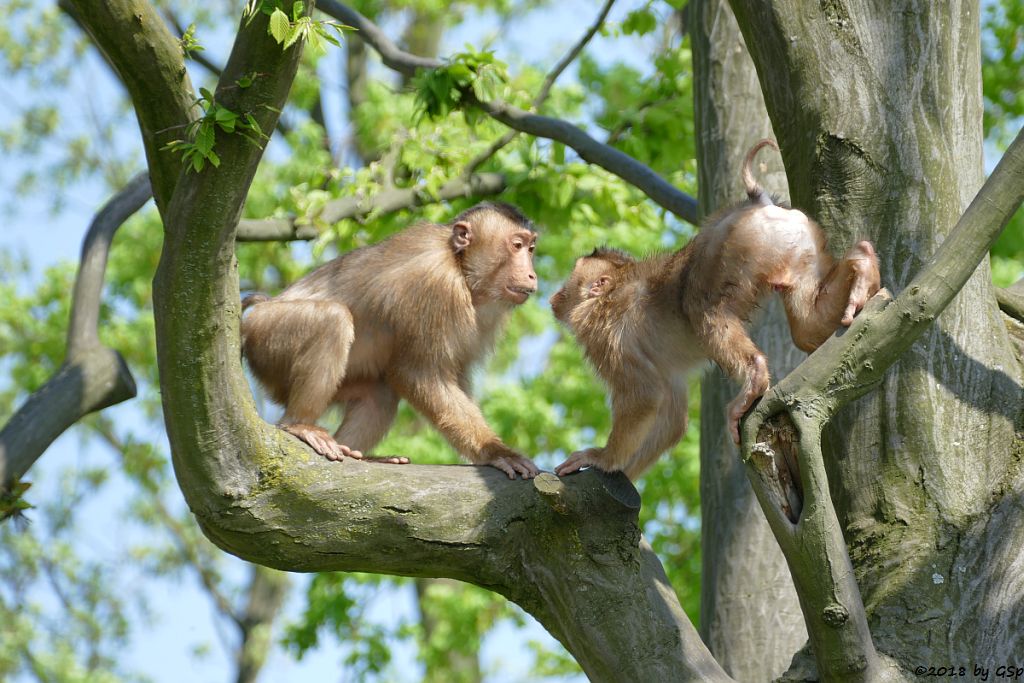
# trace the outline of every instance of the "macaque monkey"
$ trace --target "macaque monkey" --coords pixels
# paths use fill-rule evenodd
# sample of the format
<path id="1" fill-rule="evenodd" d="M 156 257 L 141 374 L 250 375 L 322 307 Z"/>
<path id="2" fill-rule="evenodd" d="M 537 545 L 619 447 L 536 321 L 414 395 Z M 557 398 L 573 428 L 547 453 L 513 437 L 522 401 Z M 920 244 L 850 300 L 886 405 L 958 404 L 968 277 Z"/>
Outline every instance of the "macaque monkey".
<path id="1" fill-rule="evenodd" d="M 483 203 L 464 212 L 447 225 L 423 224 L 410 227 L 380 243 L 344 254 L 303 277 L 271 300 L 263 296 L 248 297 L 242 308 L 251 308 L 241 322 L 242 351 L 257 379 L 286 411 L 278 425 L 330 460 L 362 457 L 383 439 L 395 419 L 399 399 L 403 398 L 434 424 L 458 452 L 477 465 L 490 465 L 513 477 L 531 478 L 539 472 L 533 462 L 505 445 L 486 423 L 479 408 L 468 394 L 470 369 L 488 353 L 507 314 L 536 291 L 537 281 L 532 262 L 537 236 L 533 225 L 516 207 L 501 203 Z M 344 407 L 343 422 L 333 436 L 315 423 L 332 403 Z M 407 458 L 376 458 L 385 462 L 406 463 Z"/>
<path id="2" fill-rule="evenodd" d="M 767 360 L 748 335 L 743 325 L 769 292 L 778 292 L 782 298 L 795 345 L 811 353 L 841 325 L 847 326 L 881 284 L 877 259 L 872 243 L 860 240 L 837 264 L 827 250 L 821 228 L 802 212 L 776 206 L 754 179 L 750 167 L 756 153 L 764 146 L 778 147 L 770 139 L 756 142 L 743 163 L 742 177 L 749 200 L 711 217 L 695 238 L 680 251 L 638 260 L 619 250 L 601 248 L 577 260 L 570 278 L 550 300 L 556 318 L 567 325 L 610 390 L 613 422 L 607 446 L 576 451 L 554 471 L 561 476 L 592 464 L 606 471 L 621 471 L 634 480 L 683 437 L 687 423 L 687 374 L 710 358 L 743 387 L 727 409 L 728 426 L 734 442 L 739 443 L 739 421 L 770 386 Z"/>

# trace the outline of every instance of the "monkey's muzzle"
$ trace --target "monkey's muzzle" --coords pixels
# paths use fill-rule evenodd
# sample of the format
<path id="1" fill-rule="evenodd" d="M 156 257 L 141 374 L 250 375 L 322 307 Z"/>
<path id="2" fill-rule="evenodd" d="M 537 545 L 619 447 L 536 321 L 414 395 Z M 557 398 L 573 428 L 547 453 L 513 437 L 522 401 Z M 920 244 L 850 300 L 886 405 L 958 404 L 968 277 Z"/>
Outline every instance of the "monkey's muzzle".
<path id="1" fill-rule="evenodd" d="M 514 301 L 519 304 L 524 303 L 529 297 L 529 296 L 537 291 L 537 287 L 507 286 L 505 289 L 511 296 Z"/>

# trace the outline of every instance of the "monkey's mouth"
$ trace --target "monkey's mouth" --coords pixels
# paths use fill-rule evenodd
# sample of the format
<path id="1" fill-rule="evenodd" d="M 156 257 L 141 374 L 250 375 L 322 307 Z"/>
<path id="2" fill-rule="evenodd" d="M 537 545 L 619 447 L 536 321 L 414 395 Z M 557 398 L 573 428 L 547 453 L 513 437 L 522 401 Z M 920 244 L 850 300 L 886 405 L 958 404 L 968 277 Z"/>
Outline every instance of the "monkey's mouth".
<path id="1" fill-rule="evenodd" d="M 519 286 L 506 286 L 506 291 L 510 294 L 512 299 L 518 303 L 524 303 L 532 293 L 536 292 L 536 288 L 523 287 Z"/>

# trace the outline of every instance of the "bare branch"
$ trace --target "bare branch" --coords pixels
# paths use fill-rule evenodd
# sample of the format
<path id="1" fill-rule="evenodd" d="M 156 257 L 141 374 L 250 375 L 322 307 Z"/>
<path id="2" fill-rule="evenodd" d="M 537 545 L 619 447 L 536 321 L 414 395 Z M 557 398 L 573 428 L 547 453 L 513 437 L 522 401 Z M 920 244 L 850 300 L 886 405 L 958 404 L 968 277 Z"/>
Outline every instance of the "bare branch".
<path id="1" fill-rule="evenodd" d="M 604 23 L 613 5 L 615 0 L 606 0 L 596 19 L 577 43 L 567 52 L 546 77 L 534 101 L 534 106 L 539 107 L 547 98 L 554 83 L 561 74 L 579 55 L 589 42 L 596 34 Z"/>
<path id="2" fill-rule="evenodd" d="M 328 202 L 319 216 L 320 221 L 332 224 L 344 219 L 359 218 L 372 214 L 386 214 L 427 204 L 437 201 L 446 201 L 466 197 L 496 195 L 506 188 L 504 177 L 499 174 L 488 173 L 476 175 L 467 180 L 459 178 L 442 185 L 435 198 L 417 188 L 395 189 L 385 190 L 368 197 L 348 197 Z M 274 219 L 244 219 L 239 222 L 237 240 L 241 242 L 299 240 L 313 239 L 320 233 L 315 226 L 297 224 L 294 218 Z"/>
<path id="3" fill-rule="evenodd" d="M 684 220 L 697 224 L 697 201 L 677 188 L 631 156 L 597 141 L 581 129 L 563 120 L 529 113 L 500 100 L 481 102 L 469 96 L 467 100 L 497 120 L 511 128 L 539 137 L 561 142 L 574 150 L 586 161 L 601 167 L 637 187 L 656 203 Z M 424 58 L 402 51 L 371 21 L 358 12 L 334 0 L 325 0 L 319 4 L 322 11 L 359 30 L 364 41 L 378 52 L 386 65 L 402 74 L 413 75 L 417 69 L 439 68 L 445 64 L 440 60 Z"/>
<path id="4" fill-rule="evenodd" d="M 133 177 L 128 184 L 108 201 L 95 216 L 83 242 L 79 268 L 74 289 L 67 343 L 68 355 L 73 357 L 78 350 L 99 344 L 98 332 L 98 319 L 107 260 L 114 234 L 125 221 L 139 210 L 153 196 L 148 173 L 142 172 Z"/>

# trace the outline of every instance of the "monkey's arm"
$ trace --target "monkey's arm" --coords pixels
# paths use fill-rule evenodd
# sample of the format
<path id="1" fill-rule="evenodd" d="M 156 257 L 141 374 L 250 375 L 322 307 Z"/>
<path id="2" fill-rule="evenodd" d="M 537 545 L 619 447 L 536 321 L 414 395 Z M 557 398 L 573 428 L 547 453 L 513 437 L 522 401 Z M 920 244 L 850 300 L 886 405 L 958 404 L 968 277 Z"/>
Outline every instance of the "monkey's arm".
<path id="1" fill-rule="evenodd" d="M 495 467 L 514 479 L 517 474 L 524 478 L 532 478 L 540 472 L 532 461 L 504 444 L 486 422 L 481 411 L 460 385 L 458 379 L 425 374 L 413 375 L 403 373 L 393 376 L 392 382 L 399 395 L 404 398 L 418 411 L 427 417 L 459 453 L 476 465 L 487 465 Z"/>

